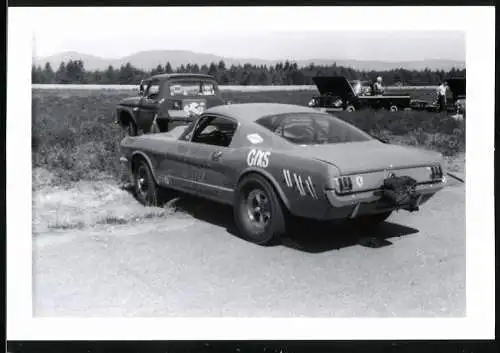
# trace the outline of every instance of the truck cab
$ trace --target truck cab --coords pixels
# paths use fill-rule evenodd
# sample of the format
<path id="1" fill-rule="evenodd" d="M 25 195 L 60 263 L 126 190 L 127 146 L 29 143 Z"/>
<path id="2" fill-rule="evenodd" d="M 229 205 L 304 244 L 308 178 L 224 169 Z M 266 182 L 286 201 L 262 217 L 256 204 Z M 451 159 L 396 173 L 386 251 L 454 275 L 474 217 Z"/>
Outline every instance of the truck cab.
<path id="1" fill-rule="evenodd" d="M 126 98 L 120 101 L 116 109 L 116 123 L 124 127 L 129 135 L 134 136 L 140 133 L 168 132 L 175 126 L 188 124 L 205 110 L 213 106 L 225 104 L 221 97 L 217 81 L 213 76 L 201 74 L 163 74 L 153 76 L 144 80 L 139 84 L 138 95 L 134 97 Z"/>

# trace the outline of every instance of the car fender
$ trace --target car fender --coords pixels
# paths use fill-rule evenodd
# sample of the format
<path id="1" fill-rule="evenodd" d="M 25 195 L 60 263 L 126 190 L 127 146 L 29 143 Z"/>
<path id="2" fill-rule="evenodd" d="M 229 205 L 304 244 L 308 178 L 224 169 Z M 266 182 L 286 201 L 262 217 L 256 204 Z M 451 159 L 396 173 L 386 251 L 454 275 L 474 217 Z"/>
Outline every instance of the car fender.
<path id="1" fill-rule="evenodd" d="M 265 178 L 274 188 L 278 194 L 280 198 L 288 210 L 290 210 L 290 203 L 288 198 L 286 194 L 280 185 L 276 180 L 274 176 L 268 171 L 261 168 L 250 167 L 245 169 L 239 176 L 237 184 L 239 184 L 242 179 L 247 175 L 253 173 L 258 174 Z"/>

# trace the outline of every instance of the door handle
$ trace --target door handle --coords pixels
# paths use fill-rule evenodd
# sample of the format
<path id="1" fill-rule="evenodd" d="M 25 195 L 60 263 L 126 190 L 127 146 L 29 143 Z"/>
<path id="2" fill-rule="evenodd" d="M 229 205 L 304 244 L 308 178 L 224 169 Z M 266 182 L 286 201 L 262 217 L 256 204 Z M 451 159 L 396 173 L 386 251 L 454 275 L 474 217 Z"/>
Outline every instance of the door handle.
<path id="1" fill-rule="evenodd" d="M 222 152 L 220 151 L 216 151 L 212 153 L 211 158 L 214 161 L 219 161 L 222 155 Z"/>

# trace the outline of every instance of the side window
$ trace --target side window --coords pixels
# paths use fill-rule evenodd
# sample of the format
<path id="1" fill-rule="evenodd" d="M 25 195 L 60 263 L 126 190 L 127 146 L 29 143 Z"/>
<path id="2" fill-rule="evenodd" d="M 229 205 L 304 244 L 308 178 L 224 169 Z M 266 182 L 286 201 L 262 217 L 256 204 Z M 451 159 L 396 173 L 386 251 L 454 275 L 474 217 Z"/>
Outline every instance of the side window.
<path id="1" fill-rule="evenodd" d="M 226 118 L 220 117 L 207 116 L 200 119 L 198 124 L 194 132 L 191 142 L 196 143 L 201 143 L 224 147 L 228 147 L 231 142 L 238 124 L 232 120 Z"/>
<path id="2" fill-rule="evenodd" d="M 309 117 L 295 117 L 291 118 L 288 118 L 284 120 L 281 126 L 277 129 L 276 133 L 281 134 L 285 138 L 293 142 L 298 143 L 305 144 L 312 143 L 315 139 L 315 132 L 314 121 Z"/>
<path id="3" fill-rule="evenodd" d="M 158 81 L 152 81 L 149 86 L 148 86 L 144 95 L 146 97 L 150 99 L 154 99 L 158 98 L 160 85 Z"/>

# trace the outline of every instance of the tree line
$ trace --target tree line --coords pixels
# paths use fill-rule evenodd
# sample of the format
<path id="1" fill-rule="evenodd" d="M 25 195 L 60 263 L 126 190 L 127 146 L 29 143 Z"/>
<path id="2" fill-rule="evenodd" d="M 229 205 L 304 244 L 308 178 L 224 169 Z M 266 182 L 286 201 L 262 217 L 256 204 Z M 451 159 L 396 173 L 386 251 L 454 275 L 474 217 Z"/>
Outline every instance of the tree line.
<path id="1" fill-rule="evenodd" d="M 67 62 L 62 62 L 55 72 L 48 62 L 43 67 L 32 65 L 32 83 L 41 84 L 137 84 L 142 80 L 152 75 L 166 73 L 202 73 L 214 76 L 221 85 L 313 85 L 313 76 L 343 76 L 350 80 L 358 79 L 363 80 L 374 80 L 378 76 L 382 77 L 385 85 L 435 85 L 450 77 L 465 77 L 465 69 L 437 70 L 408 70 L 404 68 L 381 71 L 372 70 L 368 71 L 339 66 L 334 63 L 328 66 L 311 64 L 301 68 L 295 63 L 286 61 L 271 65 L 257 65 L 249 64 L 228 66 L 222 61 L 206 65 L 188 64 L 179 66 L 174 70 L 168 62 L 151 70 L 143 70 L 135 67 L 128 63 L 118 68 L 110 66 L 105 70 L 85 70 L 83 60 L 71 60 Z"/>

